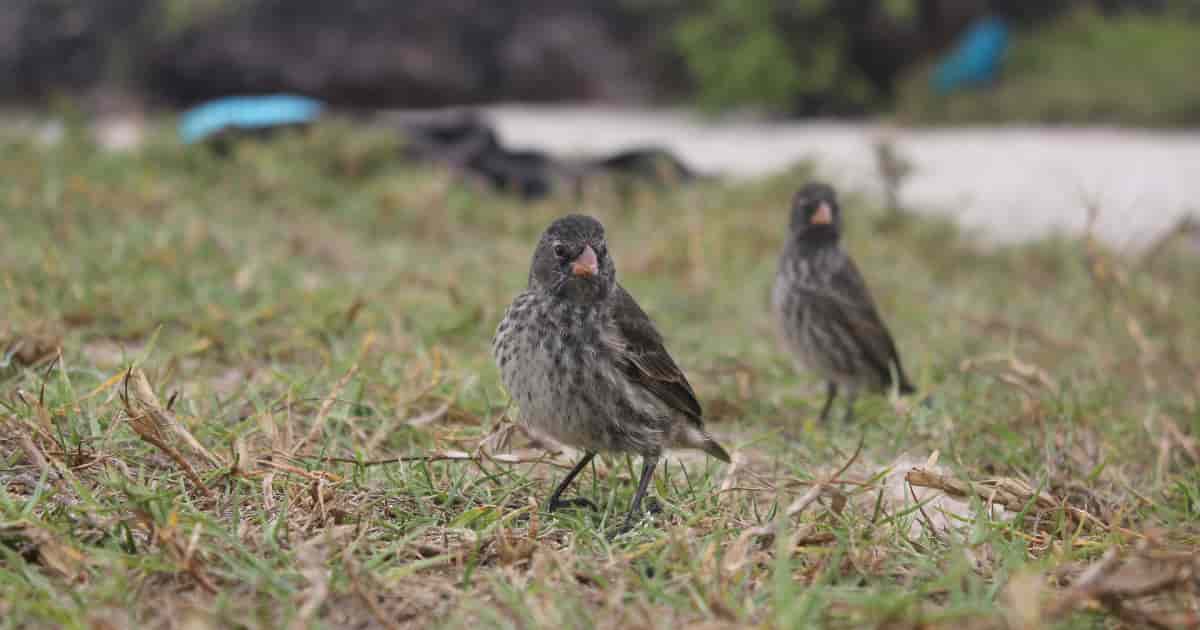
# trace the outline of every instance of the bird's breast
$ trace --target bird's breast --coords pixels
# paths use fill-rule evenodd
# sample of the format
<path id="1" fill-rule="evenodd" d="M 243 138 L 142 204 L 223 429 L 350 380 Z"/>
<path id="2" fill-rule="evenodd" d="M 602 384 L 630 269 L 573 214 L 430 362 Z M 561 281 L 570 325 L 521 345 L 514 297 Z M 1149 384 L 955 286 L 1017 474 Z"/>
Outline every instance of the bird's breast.
<path id="1" fill-rule="evenodd" d="M 498 329 L 494 351 L 504 385 L 518 406 L 521 422 L 532 431 L 572 447 L 596 451 L 646 450 L 638 445 L 650 439 L 641 435 L 658 430 L 644 422 L 645 418 L 662 416 L 661 403 L 644 390 L 633 386 L 620 370 L 604 340 L 612 324 L 599 312 L 551 303 L 522 304 L 519 309 L 515 303 Z"/>

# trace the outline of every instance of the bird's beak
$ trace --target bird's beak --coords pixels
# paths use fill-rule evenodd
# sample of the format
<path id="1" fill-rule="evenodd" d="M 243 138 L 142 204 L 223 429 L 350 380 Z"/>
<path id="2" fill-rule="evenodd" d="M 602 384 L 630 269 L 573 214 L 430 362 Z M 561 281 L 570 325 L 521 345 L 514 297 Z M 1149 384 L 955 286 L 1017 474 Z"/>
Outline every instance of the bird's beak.
<path id="1" fill-rule="evenodd" d="M 598 274 L 598 261 L 595 252 L 589 245 L 585 245 L 583 252 L 571 263 L 571 273 L 576 276 L 583 277 L 589 277 Z"/>
<path id="2" fill-rule="evenodd" d="M 822 201 L 817 210 L 810 219 L 810 224 L 817 225 L 827 225 L 832 224 L 833 220 L 831 206 L 827 203 Z"/>

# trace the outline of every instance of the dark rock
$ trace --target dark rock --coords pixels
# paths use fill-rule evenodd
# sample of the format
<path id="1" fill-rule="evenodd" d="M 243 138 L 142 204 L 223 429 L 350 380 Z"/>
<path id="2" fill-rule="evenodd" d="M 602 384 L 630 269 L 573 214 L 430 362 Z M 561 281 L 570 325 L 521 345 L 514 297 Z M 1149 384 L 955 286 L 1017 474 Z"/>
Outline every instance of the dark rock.
<path id="1" fill-rule="evenodd" d="M 501 143 L 497 133 L 485 119 L 470 110 L 452 109 L 437 111 L 391 113 L 379 116 L 375 122 L 396 130 L 404 136 L 407 158 L 447 165 L 467 177 L 480 181 L 494 190 L 513 194 L 527 200 L 539 199 L 557 191 L 578 192 L 584 179 L 599 176 L 617 176 L 630 180 L 666 185 L 684 183 L 701 177 L 669 150 L 656 147 L 633 147 L 611 155 L 572 161 L 560 159 L 542 151 L 509 149 Z"/>
<path id="2" fill-rule="evenodd" d="M 587 161 L 584 168 L 588 171 L 617 175 L 654 182 L 669 183 L 680 183 L 704 178 L 695 172 L 672 152 L 663 148 L 650 146 L 626 149 L 609 156 Z"/>

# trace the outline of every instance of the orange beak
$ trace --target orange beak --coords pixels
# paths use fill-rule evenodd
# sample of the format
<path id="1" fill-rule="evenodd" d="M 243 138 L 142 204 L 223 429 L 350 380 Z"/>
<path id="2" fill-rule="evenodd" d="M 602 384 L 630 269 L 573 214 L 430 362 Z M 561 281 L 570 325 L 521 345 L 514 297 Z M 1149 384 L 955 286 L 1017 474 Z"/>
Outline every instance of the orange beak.
<path id="1" fill-rule="evenodd" d="M 819 206 L 817 210 L 810 219 L 810 224 L 817 225 L 827 225 L 832 224 L 833 220 L 831 207 L 828 203 L 822 202 Z"/>
<path id="2" fill-rule="evenodd" d="M 571 273 L 576 276 L 583 277 L 589 277 L 598 274 L 598 261 L 595 252 L 589 245 L 585 245 L 583 252 L 571 263 Z"/>

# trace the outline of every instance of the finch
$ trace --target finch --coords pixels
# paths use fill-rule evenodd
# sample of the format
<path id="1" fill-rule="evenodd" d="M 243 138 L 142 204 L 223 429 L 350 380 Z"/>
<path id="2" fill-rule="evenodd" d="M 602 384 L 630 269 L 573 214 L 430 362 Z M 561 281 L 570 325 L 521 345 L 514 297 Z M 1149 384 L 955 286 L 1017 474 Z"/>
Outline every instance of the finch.
<path id="1" fill-rule="evenodd" d="M 598 452 L 640 454 L 643 462 L 639 483 L 623 528 L 627 530 L 634 524 L 659 458 L 666 448 L 695 448 L 728 463 L 729 455 L 704 429 L 700 405 L 688 380 L 663 346 L 663 339 L 648 316 L 619 283 L 602 224 L 590 216 L 568 215 L 553 222 L 541 236 L 534 252 L 526 290 L 517 296 L 506 311 L 494 337 L 492 351 L 506 389 L 519 408 L 519 421 L 532 432 L 584 451 L 584 455 L 553 492 L 547 504 L 550 511 L 566 506 L 596 507 L 586 499 L 563 500 L 562 493 Z"/>
<path id="2" fill-rule="evenodd" d="M 847 398 L 845 420 L 852 420 L 854 400 L 860 390 L 883 392 L 895 386 L 902 395 L 916 391 L 905 373 L 895 344 L 856 265 L 840 243 L 842 220 L 841 210 L 832 186 L 814 182 L 803 187 L 793 198 L 788 238 L 780 258 L 772 296 L 774 316 L 782 339 L 800 369 L 814 372 L 827 381 L 826 399 L 820 415 L 822 421 L 827 420 L 838 393 L 844 390 Z"/>

